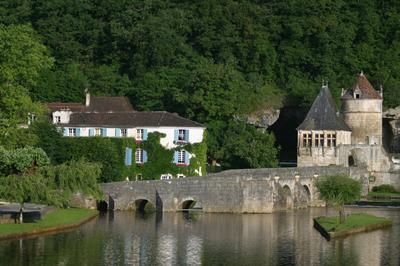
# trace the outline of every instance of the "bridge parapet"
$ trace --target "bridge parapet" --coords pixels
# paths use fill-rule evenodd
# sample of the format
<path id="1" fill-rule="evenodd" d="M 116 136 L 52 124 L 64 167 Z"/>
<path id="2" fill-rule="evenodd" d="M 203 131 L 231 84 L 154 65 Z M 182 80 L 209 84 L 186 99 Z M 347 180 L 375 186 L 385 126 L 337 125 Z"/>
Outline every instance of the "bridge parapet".
<path id="1" fill-rule="evenodd" d="M 306 207 L 319 197 L 314 186 L 314 180 L 322 176 L 336 174 L 348 174 L 354 178 L 359 179 L 368 175 L 367 169 L 357 168 L 348 168 L 334 166 L 328 167 L 286 168 L 256 169 L 230 170 L 201 177 L 191 177 L 169 180 L 129 181 L 101 184 L 102 189 L 108 197 L 108 205 L 115 210 L 138 209 L 138 200 L 151 202 L 158 210 L 167 211 L 174 211 L 182 209 L 186 206 L 188 201 L 194 201 L 206 211 L 211 212 L 258 213 L 269 213 L 275 210 L 296 207 Z"/>

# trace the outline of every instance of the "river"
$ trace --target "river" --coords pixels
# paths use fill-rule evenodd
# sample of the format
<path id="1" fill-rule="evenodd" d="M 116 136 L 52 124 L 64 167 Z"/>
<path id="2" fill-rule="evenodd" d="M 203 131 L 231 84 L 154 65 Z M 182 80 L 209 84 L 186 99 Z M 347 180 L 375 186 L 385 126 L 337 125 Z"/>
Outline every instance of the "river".
<path id="1" fill-rule="evenodd" d="M 312 217 L 335 213 L 324 208 L 313 208 L 294 211 L 280 212 L 272 214 L 225 214 L 193 213 L 189 215 L 182 213 L 169 213 L 144 215 L 130 212 L 118 212 L 104 214 L 79 228 L 72 231 L 26 239 L 0 241 L 0 265 L 71 265 L 75 266 L 86 265 L 375 265 L 400 265 L 400 209 L 350 208 L 347 212 L 364 212 L 392 218 L 395 224 L 388 229 L 354 235 L 340 240 L 327 241 L 313 228 Z"/>

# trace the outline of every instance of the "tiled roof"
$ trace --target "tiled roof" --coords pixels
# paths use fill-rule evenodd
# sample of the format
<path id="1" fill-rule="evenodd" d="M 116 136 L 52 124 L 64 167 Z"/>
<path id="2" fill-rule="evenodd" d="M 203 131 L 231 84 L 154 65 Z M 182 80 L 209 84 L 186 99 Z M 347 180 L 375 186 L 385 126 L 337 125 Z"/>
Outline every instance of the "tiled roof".
<path id="1" fill-rule="evenodd" d="M 48 103 L 47 106 L 50 110 L 51 111 L 53 112 L 58 110 L 62 110 L 69 109 L 74 112 L 82 110 L 84 106 L 80 103 L 59 103 L 55 102 L 57 103 Z"/>
<path id="2" fill-rule="evenodd" d="M 337 111 L 336 105 L 328 87 L 323 85 L 318 95 L 303 122 L 298 126 L 297 130 L 332 130 L 351 131 L 340 115 Z"/>
<path id="3" fill-rule="evenodd" d="M 170 127 L 204 127 L 204 125 L 182 117 L 176 114 L 161 111 L 159 112 L 133 112 L 111 113 L 96 113 L 80 112 L 71 114 L 69 124 L 65 126 L 76 126 L 99 127 Z"/>
<path id="4" fill-rule="evenodd" d="M 360 74 L 357 79 L 352 88 L 347 90 L 342 97 L 342 99 L 351 99 L 355 97 L 353 97 L 354 91 L 360 90 L 358 91 L 362 92 L 360 94 L 360 99 L 382 99 L 381 95 L 376 91 L 363 73 L 360 73 Z"/>
<path id="5" fill-rule="evenodd" d="M 84 110 L 86 112 L 104 112 L 102 113 L 109 112 L 125 112 L 134 111 L 127 97 L 101 97 L 91 96 L 90 98 L 90 102 L 89 106 L 85 107 Z"/>

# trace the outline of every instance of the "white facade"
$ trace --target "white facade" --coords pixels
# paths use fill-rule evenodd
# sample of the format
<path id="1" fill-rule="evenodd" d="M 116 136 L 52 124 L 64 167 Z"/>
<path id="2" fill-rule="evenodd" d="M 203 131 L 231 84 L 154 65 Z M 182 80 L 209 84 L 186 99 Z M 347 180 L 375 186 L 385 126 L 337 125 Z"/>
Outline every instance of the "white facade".
<path id="1" fill-rule="evenodd" d="M 54 111 L 52 114 L 52 120 L 54 124 L 60 124 L 58 123 L 64 124 L 68 124 L 70 120 L 70 116 L 72 113 L 72 111 L 68 109 L 66 110 L 62 110 Z"/>
<path id="2" fill-rule="evenodd" d="M 157 132 L 165 134 L 165 137 L 161 138 L 160 142 L 162 146 L 168 149 L 172 149 L 177 147 L 179 143 L 180 144 L 191 143 L 189 144 L 200 143 L 204 140 L 203 139 L 204 128 L 196 127 L 155 127 L 121 128 L 117 128 L 95 127 L 71 127 L 66 125 L 64 128 L 64 136 L 69 137 L 90 137 L 90 131 L 91 129 L 95 136 L 103 136 L 102 133 L 105 132 L 104 137 L 124 137 L 121 130 L 126 129 L 127 131 L 127 137 L 134 138 L 137 140 L 141 140 L 138 134 L 138 129 L 144 129 L 147 133 L 152 133 Z M 176 140 L 176 130 L 184 130 L 189 133 L 188 140 L 182 140 L 180 141 Z M 69 134 L 71 128 L 79 129 L 75 135 Z"/>

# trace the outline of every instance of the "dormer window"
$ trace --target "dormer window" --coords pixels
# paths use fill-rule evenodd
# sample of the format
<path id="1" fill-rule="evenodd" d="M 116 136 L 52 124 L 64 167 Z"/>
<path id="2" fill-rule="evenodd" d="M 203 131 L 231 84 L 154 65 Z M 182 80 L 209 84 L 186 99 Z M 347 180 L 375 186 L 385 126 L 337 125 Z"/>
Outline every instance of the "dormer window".
<path id="1" fill-rule="evenodd" d="M 61 123 L 61 116 L 55 116 L 54 121 L 55 119 L 55 123 Z"/>
<path id="2" fill-rule="evenodd" d="M 354 99 L 360 99 L 361 97 L 361 93 L 360 89 L 356 88 L 358 89 L 355 89 L 353 95 Z"/>

